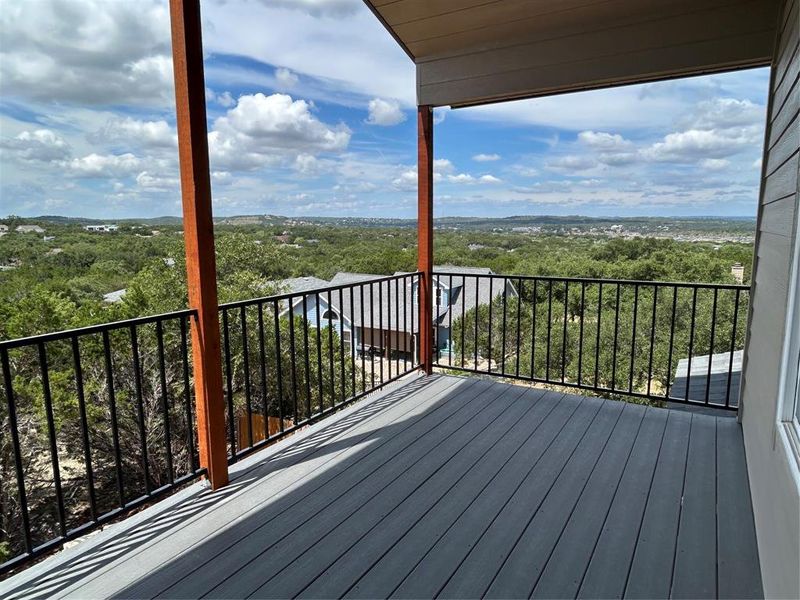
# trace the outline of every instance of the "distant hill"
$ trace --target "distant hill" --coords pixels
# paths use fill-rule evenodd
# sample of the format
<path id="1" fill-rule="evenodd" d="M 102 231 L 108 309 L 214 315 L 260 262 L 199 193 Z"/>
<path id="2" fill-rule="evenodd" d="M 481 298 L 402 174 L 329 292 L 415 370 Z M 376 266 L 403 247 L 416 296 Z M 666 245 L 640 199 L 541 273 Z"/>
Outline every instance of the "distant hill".
<path id="1" fill-rule="evenodd" d="M 541 215 L 521 215 L 501 218 L 483 217 L 441 217 L 433 220 L 436 228 L 455 228 L 473 230 L 511 229 L 517 227 L 541 227 L 549 230 L 553 229 L 575 227 L 595 227 L 602 228 L 617 224 L 632 228 L 673 227 L 679 229 L 753 231 L 756 217 L 730 217 L 708 216 L 680 217 L 594 217 L 578 215 L 563 216 Z M 303 224 L 354 227 L 416 227 L 416 220 L 395 218 L 341 217 L 289 217 L 277 215 L 235 215 L 215 218 L 215 224 L 230 226 L 290 226 Z M 79 217 L 66 217 L 51 215 L 44 215 L 23 220 L 66 225 L 71 224 L 87 225 L 100 223 L 139 224 L 153 226 L 179 226 L 183 223 L 181 217 L 171 216 L 131 219 L 95 219 Z"/>

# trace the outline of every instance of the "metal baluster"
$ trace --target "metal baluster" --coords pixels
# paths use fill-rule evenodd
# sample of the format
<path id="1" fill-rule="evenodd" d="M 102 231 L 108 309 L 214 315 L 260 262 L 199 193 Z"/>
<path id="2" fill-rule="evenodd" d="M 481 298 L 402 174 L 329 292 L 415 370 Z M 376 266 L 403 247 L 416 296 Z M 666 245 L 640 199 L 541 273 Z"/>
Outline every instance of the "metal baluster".
<path id="1" fill-rule="evenodd" d="M 617 282 L 616 289 L 615 314 L 612 359 L 612 368 L 611 389 L 616 391 L 616 378 L 617 356 L 619 315 L 620 301 L 620 284 Z"/>
<path id="2" fill-rule="evenodd" d="M 386 296 L 387 302 L 386 306 L 387 310 L 386 318 L 386 335 L 382 337 L 383 342 L 386 346 L 383 353 L 387 364 L 388 374 L 387 379 L 391 381 L 392 377 L 391 342 L 391 318 L 392 314 L 391 307 L 391 284 L 390 280 L 386 280 Z M 383 286 L 383 282 L 380 283 L 381 291 Z"/>
<path id="3" fill-rule="evenodd" d="M 601 329 L 602 295 L 603 285 L 600 281 L 598 289 L 598 300 L 597 323 L 595 350 L 594 381 L 594 387 L 599 388 L 599 357 L 600 347 Z"/>
<path id="4" fill-rule="evenodd" d="M 461 292 L 460 290 L 459 298 L 461 306 L 461 368 L 465 368 L 465 339 L 466 321 L 465 317 L 466 287 L 466 276 L 462 275 Z"/>
<path id="5" fill-rule="evenodd" d="M 516 332 L 515 371 L 516 376 L 520 377 L 520 362 L 521 330 L 521 309 L 523 289 L 523 281 L 521 277 L 518 280 L 517 307 L 517 312 L 516 316 L 517 324 Z"/>
<path id="6" fill-rule="evenodd" d="M 563 320 L 562 343 L 561 372 L 561 382 L 564 383 L 565 381 L 566 353 L 567 328 L 568 310 L 568 286 L 569 282 L 565 281 L 564 290 L 565 294 L 564 299 L 564 315 Z"/>
<path id="7" fill-rule="evenodd" d="M 104 330 L 102 336 L 104 355 L 104 362 L 108 394 L 112 439 L 112 443 L 114 450 L 115 470 L 118 499 L 118 505 L 121 509 L 125 504 L 123 476 L 116 401 L 113 376 L 113 367 L 108 330 Z M 53 416 L 46 356 L 44 344 L 39 344 L 39 350 L 40 362 L 43 366 L 43 384 L 45 395 L 45 404 L 47 413 L 48 427 L 51 433 L 51 453 L 54 459 L 54 474 L 58 471 L 57 449 Z M 56 483 L 56 493 L 59 504 L 59 511 L 63 512 L 63 499 L 60 482 Z M 62 535 L 66 535 L 65 521 L 62 525 Z M 56 480 L 60 479 L 56 475 Z"/>
<path id="8" fill-rule="evenodd" d="M 315 313 L 317 326 L 316 328 L 317 365 L 319 396 L 319 413 L 322 413 L 324 409 L 324 379 L 322 361 L 322 347 L 321 343 L 322 333 L 322 325 L 320 307 L 320 297 L 319 292 L 315 292 Z"/>
<path id="9" fill-rule="evenodd" d="M 533 295 L 532 302 L 532 323 L 531 346 L 531 352 L 530 375 L 531 379 L 535 379 L 535 364 L 536 342 L 536 326 L 537 314 L 538 292 L 538 279 L 534 279 Z"/>
<path id="10" fill-rule="evenodd" d="M 345 364 L 344 341 L 344 317 L 343 290 L 340 286 L 339 291 L 339 334 L 340 354 L 341 376 L 341 382 L 342 402 L 345 402 L 347 397 L 346 392 L 346 371 Z"/>
<path id="11" fill-rule="evenodd" d="M 371 372 L 371 388 L 375 388 L 375 376 L 374 353 L 374 336 L 375 338 L 374 318 L 375 314 L 373 298 L 374 300 L 374 286 L 371 280 L 369 284 L 370 318 L 370 346 L 371 358 L 370 362 Z"/>
<path id="12" fill-rule="evenodd" d="M 653 367 L 653 363 L 655 339 L 657 309 L 658 285 L 653 285 L 653 309 L 651 319 L 650 348 L 648 370 L 647 395 L 649 398 L 651 394 L 651 386 Z"/>
<path id="13" fill-rule="evenodd" d="M 579 337 L 578 373 L 577 379 L 577 383 L 580 387 L 582 383 L 582 363 L 583 357 L 584 335 L 585 307 L 585 300 L 586 282 L 581 280 L 580 318 Z"/>
<path id="14" fill-rule="evenodd" d="M 142 386 L 141 369 L 138 345 L 138 334 L 135 324 L 130 329 L 132 356 L 134 372 L 134 379 L 137 409 L 138 415 L 138 425 L 141 448 L 141 456 L 146 493 L 149 495 L 151 490 L 150 482 L 148 453 L 147 442 L 144 418 L 144 410 L 142 392 Z"/>
<path id="15" fill-rule="evenodd" d="M 156 323 L 157 346 L 159 369 L 159 376 L 161 391 L 161 399 L 164 428 L 164 440 L 166 451 L 166 465 L 168 473 L 168 480 L 170 484 L 174 484 L 174 477 L 171 440 L 171 432 L 169 414 L 169 404 L 166 380 L 165 355 L 163 337 L 163 325 L 159 319 Z"/>
<path id="16" fill-rule="evenodd" d="M 733 359 L 735 347 L 738 319 L 740 296 L 740 289 L 736 289 L 733 322 L 731 337 L 729 364 L 726 387 L 726 397 L 725 406 L 730 407 L 730 392 L 733 364 Z"/>
<path id="17" fill-rule="evenodd" d="M 291 360 L 290 364 L 291 386 L 291 390 L 293 409 L 293 420 L 295 426 L 300 422 L 298 411 L 298 407 L 296 357 L 296 346 L 295 321 L 294 314 L 294 297 L 290 296 L 288 300 L 289 304 L 288 321 L 289 319 L 290 356 Z"/>
<path id="18" fill-rule="evenodd" d="M 354 287 L 352 284 L 349 288 L 350 314 L 350 343 L 351 365 L 351 373 L 353 397 L 357 396 L 356 381 L 356 360 L 355 337 L 355 318 L 354 295 Z"/>
<path id="19" fill-rule="evenodd" d="M 403 276 L 403 320 L 404 342 L 404 373 L 408 371 L 409 335 L 408 334 L 408 295 L 407 290 L 409 289 L 408 276 Z M 413 306 L 412 311 L 413 313 Z"/>
<path id="20" fill-rule="evenodd" d="M 258 310 L 258 328 L 260 368 L 262 403 L 262 407 L 264 422 L 264 439 L 269 438 L 269 419 L 268 396 L 267 370 L 266 365 L 267 361 L 265 343 L 265 335 L 263 311 L 263 302 L 258 302 L 257 306 Z"/>
<path id="21" fill-rule="evenodd" d="M 98 519 L 92 461 L 88 419 L 86 407 L 79 343 L 77 336 L 72 336 L 71 341 L 74 365 L 75 378 L 82 438 L 85 465 L 87 477 L 87 484 L 90 508 L 93 522 Z"/>
<path id="22" fill-rule="evenodd" d="M 436 350 L 436 363 L 439 364 L 440 360 L 440 325 L 439 321 L 440 303 L 440 298 L 441 292 L 439 275 L 436 275 L 436 282 L 434 294 L 435 294 L 435 308 L 434 321 L 436 325 L 434 331 L 434 343 Z"/>
<path id="23" fill-rule="evenodd" d="M 327 309 L 329 317 L 327 320 L 329 352 L 330 382 L 330 388 L 331 406 L 332 408 L 336 406 L 336 402 L 335 383 L 336 379 L 335 374 L 334 355 L 333 348 L 333 327 L 331 318 L 332 314 L 332 294 L 329 288 L 327 291 Z"/>
<path id="24" fill-rule="evenodd" d="M 551 340 L 552 318 L 552 278 L 548 282 L 548 307 L 547 330 L 546 364 L 545 380 L 550 381 L 549 372 L 550 374 L 551 350 Z"/>
<path id="25" fill-rule="evenodd" d="M 487 356 L 488 365 L 487 369 L 490 374 L 492 371 L 492 326 L 493 292 L 493 278 L 488 275 L 489 289 L 488 326 L 488 346 L 487 350 L 488 358 Z"/>
<path id="26" fill-rule="evenodd" d="M 395 342 L 397 347 L 395 357 L 396 375 L 400 375 L 400 346 L 399 342 L 400 338 L 400 323 L 399 300 L 399 278 L 394 278 L 395 288 Z"/>
<path id="27" fill-rule="evenodd" d="M 473 370 L 478 371 L 478 349 L 479 327 L 479 297 L 480 279 L 476 274 L 475 279 L 476 284 L 475 295 L 475 305 L 474 312 L 475 310 L 474 327 L 474 365 Z"/>
<path id="28" fill-rule="evenodd" d="M 4 348 L 0 348 L 0 360 L 2 367 L 6 394 L 9 423 L 14 459 L 17 486 L 26 552 L 31 553 L 33 549 L 27 499 L 24 478 L 24 474 L 18 428 L 17 416 L 8 353 Z"/>
<path id="29" fill-rule="evenodd" d="M 364 309 L 364 285 L 362 282 L 359 286 L 360 300 L 360 321 L 361 325 L 360 330 L 361 359 L 362 379 L 362 393 L 366 393 L 366 379 L 365 372 L 366 360 L 365 362 L 366 346 L 365 341 L 366 325 Z"/>
<path id="30" fill-rule="evenodd" d="M 228 309 L 223 309 L 222 313 L 223 319 L 223 341 L 226 379 L 226 399 L 228 411 L 228 428 L 231 457 L 234 461 L 237 453 L 236 432 L 236 428 L 234 420 L 233 389 L 229 324 Z"/>
<path id="31" fill-rule="evenodd" d="M 448 338 L 448 365 L 452 367 L 453 347 L 453 332 L 452 323 L 453 301 L 453 277 L 451 273 L 449 276 L 449 286 L 447 307 L 448 313 L 448 329 L 449 333 Z"/>
<path id="32" fill-rule="evenodd" d="M 637 315 L 638 317 L 638 305 L 639 287 L 637 283 L 634 287 L 634 302 L 632 326 L 631 354 L 628 392 L 632 392 L 634 375 L 634 365 L 636 345 Z"/>
<path id="33" fill-rule="evenodd" d="M 253 417 L 251 391 L 249 354 L 249 344 L 247 328 L 246 311 L 246 306 L 242 305 L 240 309 L 243 362 L 243 369 L 245 393 L 245 403 L 247 418 L 247 433 L 248 447 L 253 447 L 253 434 L 252 430 L 253 424 Z"/>
<path id="34" fill-rule="evenodd" d="M 507 288 L 508 282 L 507 278 L 503 278 L 503 313 L 501 341 L 501 373 L 505 376 L 505 366 L 506 344 L 507 314 Z"/>
<path id="35" fill-rule="evenodd" d="M 694 341 L 697 295 L 698 289 L 695 285 L 693 288 L 693 293 L 691 317 L 689 346 L 687 370 L 687 379 L 684 402 L 689 402 L 689 391 L 691 379 L 691 370 Z"/>
<path id="36" fill-rule="evenodd" d="M 714 351 L 717 306 L 718 298 L 718 289 L 714 287 L 711 321 L 711 326 L 709 348 L 709 354 L 705 396 L 705 404 L 709 405 L 711 381 L 712 366 Z"/>
<path id="37" fill-rule="evenodd" d="M 670 399 L 670 383 L 672 376 L 672 365 L 671 367 L 674 345 L 675 321 L 676 317 L 678 286 L 673 286 L 673 294 L 671 319 L 668 354 L 667 373 L 667 381 L 665 393 L 665 398 Z"/>
<path id="38" fill-rule="evenodd" d="M 197 462 L 195 454 L 194 427 L 194 423 L 192 409 L 192 399 L 190 389 L 187 330 L 187 317 L 180 317 L 181 348 L 184 404 L 186 413 L 187 445 L 189 452 L 189 460 L 191 472 L 194 473 L 197 469 Z"/>
<path id="39" fill-rule="evenodd" d="M 282 363 L 281 340 L 279 309 L 279 300 L 273 301 L 274 326 L 275 332 L 275 348 L 276 360 L 275 365 L 277 381 L 277 395 L 280 424 L 279 422 L 280 434 L 285 431 L 284 422 L 283 389 L 282 375 Z"/>
<path id="40" fill-rule="evenodd" d="M 306 401 L 306 409 L 305 420 L 311 418 L 311 385 L 310 362 L 310 352 L 308 334 L 309 325 L 308 322 L 308 317 L 307 294 L 303 294 L 302 299 L 303 323 L 303 336 L 304 374 Z"/>

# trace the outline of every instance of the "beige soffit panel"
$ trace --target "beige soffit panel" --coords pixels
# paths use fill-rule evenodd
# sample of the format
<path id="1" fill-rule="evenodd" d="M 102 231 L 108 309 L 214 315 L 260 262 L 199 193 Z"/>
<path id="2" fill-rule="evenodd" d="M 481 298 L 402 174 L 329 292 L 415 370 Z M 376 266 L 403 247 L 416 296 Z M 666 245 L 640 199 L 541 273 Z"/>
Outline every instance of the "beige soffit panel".
<path id="1" fill-rule="evenodd" d="M 465 105 L 742 68 L 768 64 L 771 58 L 777 15 L 777 0 L 364 0 L 417 65 L 418 104 Z"/>

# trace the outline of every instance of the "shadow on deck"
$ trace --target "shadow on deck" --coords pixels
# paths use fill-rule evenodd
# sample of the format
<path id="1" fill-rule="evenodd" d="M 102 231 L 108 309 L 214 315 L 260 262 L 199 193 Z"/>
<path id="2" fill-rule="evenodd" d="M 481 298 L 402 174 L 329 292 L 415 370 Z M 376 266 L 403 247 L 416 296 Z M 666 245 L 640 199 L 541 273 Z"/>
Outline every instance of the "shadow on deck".
<path id="1" fill-rule="evenodd" d="M 437 376 L 413 380 L 366 400 L 235 466 L 231 486 L 214 493 L 195 485 L 0 584 L 2 597 L 312 597 L 642 597 L 759 597 L 762 591 L 741 430 L 735 419 L 661 409 L 459 377 Z"/>

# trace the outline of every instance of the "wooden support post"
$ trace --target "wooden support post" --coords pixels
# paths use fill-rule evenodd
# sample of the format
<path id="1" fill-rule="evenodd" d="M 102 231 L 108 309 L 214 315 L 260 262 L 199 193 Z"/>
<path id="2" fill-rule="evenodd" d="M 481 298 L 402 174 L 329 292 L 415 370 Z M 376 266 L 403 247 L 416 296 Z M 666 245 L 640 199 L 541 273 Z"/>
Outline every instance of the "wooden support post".
<path id="1" fill-rule="evenodd" d="M 217 291 L 208 148 L 200 9 L 199 0 L 170 0 L 174 78 L 175 87 L 188 293 L 190 307 L 197 311 L 197 318 L 192 321 L 192 344 L 199 450 L 201 465 L 206 468 L 212 490 L 228 484 L 228 473 Z"/>
<path id="2" fill-rule="evenodd" d="M 419 292 L 419 335 L 420 351 L 419 360 L 426 374 L 432 374 L 433 318 L 433 280 L 432 276 L 433 270 L 433 112 L 431 106 L 418 106 L 418 270 L 422 273 Z"/>

